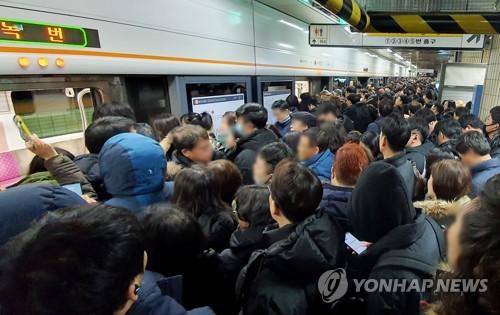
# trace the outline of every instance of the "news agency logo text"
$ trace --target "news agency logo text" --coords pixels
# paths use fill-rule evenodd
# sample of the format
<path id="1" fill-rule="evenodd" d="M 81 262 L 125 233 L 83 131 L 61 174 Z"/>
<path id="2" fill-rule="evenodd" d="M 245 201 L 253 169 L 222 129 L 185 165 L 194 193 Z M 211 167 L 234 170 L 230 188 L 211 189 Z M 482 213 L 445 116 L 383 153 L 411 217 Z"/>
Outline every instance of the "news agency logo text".
<path id="1" fill-rule="evenodd" d="M 478 292 L 482 293 L 487 291 L 487 279 L 425 279 L 421 280 L 413 278 L 410 282 L 406 279 L 352 279 L 356 293 L 365 292 L 369 293 L 378 292 L 417 292 L 421 293 L 434 291 L 434 293 L 447 292 L 455 293 Z M 333 303 L 339 300 L 346 294 L 349 285 L 347 279 L 346 272 L 342 267 L 334 270 L 330 270 L 322 274 L 318 282 L 318 289 L 322 296 L 324 303 Z"/>

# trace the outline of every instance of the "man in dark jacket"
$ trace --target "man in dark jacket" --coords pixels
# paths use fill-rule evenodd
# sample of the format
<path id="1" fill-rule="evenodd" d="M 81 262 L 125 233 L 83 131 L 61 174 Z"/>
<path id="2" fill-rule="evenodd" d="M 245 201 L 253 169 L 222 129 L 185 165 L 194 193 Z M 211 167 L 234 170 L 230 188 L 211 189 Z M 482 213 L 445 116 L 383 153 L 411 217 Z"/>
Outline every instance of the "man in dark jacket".
<path id="1" fill-rule="evenodd" d="M 338 107 L 333 103 L 329 101 L 324 101 L 318 106 L 317 111 L 317 117 L 320 124 L 327 123 L 334 123 L 338 121 L 342 123 L 347 133 L 354 130 L 354 126 L 350 118 L 346 115 L 342 115 Z"/>
<path id="2" fill-rule="evenodd" d="M 267 250 L 254 251 L 247 266 L 241 271 L 237 285 L 237 295 L 243 299 L 242 314 L 324 314 L 327 306 L 321 299 L 317 287 L 319 277 L 327 270 L 344 266 L 344 230 L 326 214 L 321 212 L 314 213 L 322 197 L 322 186 L 314 174 L 304 166 L 290 162 L 281 162 L 276 169 L 271 186 L 270 211 L 278 226 L 268 229 L 264 236 L 268 243 Z"/>
<path id="3" fill-rule="evenodd" d="M 443 119 L 437 123 L 434 128 L 434 133 L 436 136 L 436 141 L 437 147 L 450 149 L 457 157 L 458 155 L 455 148 L 456 139 L 460 136 L 461 132 L 461 128 L 460 124 L 456 121 L 452 119 Z"/>
<path id="4" fill-rule="evenodd" d="M 409 201 L 413 200 L 413 195 L 415 187 L 415 171 L 410 161 L 406 159 L 405 148 L 411 136 L 410 124 L 405 119 L 400 117 L 396 114 L 392 114 L 387 116 L 382 127 L 379 144 L 380 151 L 384 158 L 383 162 L 390 164 L 396 167 L 402 176 L 406 185 L 407 190 L 409 193 Z"/>
<path id="5" fill-rule="evenodd" d="M 89 125 L 85 131 L 85 144 L 90 154 L 85 154 L 75 157 L 74 162 L 76 164 L 92 185 L 98 196 L 98 199 L 104 201 L 110 197 L 103 186 L 103 182 L 100 173 L 98 158 L 99 153 L 107 140 L 118 134 L 131 132 L 135 123 L 133 119 L 117 116 L 107 116 L 95 120 Z"/>
<path id="6" fill-rule="evenodd" d="M 318 121 L 316 116 L 308 112 L 298 111 L 300 112 L 293 113 L 292 116 L 292 121 L 290 130 L 293 131 L 301 133 L 310 128 L 319 126 L 318 125 Z"/>
<path id="7" fill-rule="evenodd" d="M 411 136 L 406 146 L 406 158 L 409 160 L 414 162 L 416 167 L 422 176 L 425 176 L 426 163 L 426 159 L 430 151 L 434 148 L 434 144 L 430 141 L 425 139 L 428 132 L 428 125 L 422 118 L 416 117 L 412 117 L 408 119 L 411 131 Z"/>
<path id="8" fill-rule="evenodd" d="M 353 255 L 348 268 L 347 274 L 349 279 L 373 279 L 379 283 L 383 280 L 388 281 L 406 282 L 406 287 L 395 292 L 391 290 L 378 290 L 367 292 L 361 291 L 361 296 L 364 300 L 362 308 L 365 312 L 356 312 L 353 307 L 347 308 L 351 313 L 376 315 L 383 314 L 396 314 L 415 315 L 419 314 L 422 297 L 421 293 L 415 290 L 405 291 L 411 281 L 418 280 L 420 284 L 425 279 L 432 279 L 443 256 L 444 238 L 439 227 L 435 222 L 425 217 L 420 210 L 416 211 L 411 202 L 411 193 L 406 189 L 407 185 L 396 168 L 388 163 L 380 162 L 375 162 L 364 170 L 359 179 L 353 192 L 351 206 L 349 210 L 349 218 L 352 228 L 352 234 L 359 240 L 372 243 L 364 252 L 358 255 Z"/>
<path id="9" fill-rule="evenodd" d="M 252 167 L 255 161 L 257 155 L 257 151 L 262 147 L 267 144 L 278 141 L 278 139 L 272 131 L 265 128 L 268 120 L 268 113 L 266 108 L 259 104 L 253 103 L 249 103 L 243 105 L 237 109 L 236 113 L 237 119 L 236 131 L 241 137 L 238 142 L 236 148 L 229 158 L 231 160 L 237 165 L 241 172 L 243 177 L 243 184 L 253 184 L 252 171 Z"/>
<path id="10" fill-rule="evenodd" d="M 277 100 L 272 104 L 271 108 L 276 119 L 274 125 L 278 130 L 282 136 L 283 136 L 290 131 L 291 122 L 291 118 L 289 105 L 286 101 L 282 100 Z"/>
<path id="11" fill-rule="evenodd" d="M 349 226 L 348 219 L 348 211 L 347 204 L 351 197 L 352 191 L 356 184 L 358 177 L 361 172 L 370 162 L 365 150 L 359 144 L 349 143 L 341 147 L 337 152 L 335 156 L 335 161 L 332 170 L 332 177 L 331 184 L 327 183 L 323 183 L 323 196 L 320 204 L 320 208 L 324 209 L 329 215 L 340 223 L 346 230 Z"/>
<path id="12" fill-rule="evenodd" d="M 390 115 L 394 110 L 394 103 L 393 101 L 388 99 L 383 99 L 379 104 L 379 109 L 378 107 L 379 115 L 376 120 L 368 125 L 367 130 L 367 131 L 371 131 L 380 134 L 380 132 L 386 116 Z"/>
<path id="13" fill-rule="evenodd" d="M 28 228 L 32 222 L 38 219 L 44 214 L 49 211 L 54 211 L 58 209 L 71 207 L 86 204 L 83 198 L 71 191 L 62 187 L 43 184 L 33 184 L 11 188 L 0 192 L 0 202 L 2 210 L 0 212 L 0 247 L 12 237 L 18 234 Z"/>
<path id="14" fill-rule="evenodd" d="M 166 164 L 166 158 L 163 150 L 158 142 L 148 137 L 133 133 L 123 133 L 113 137 L 106 142 L 99 155 L 99 161 L 101 176 L 107 192 L 113 197 L 105 202 L 106 204 L 125 208 L 136 213 L 144 207 L 151 204 L 161 202 L 170 201 L 171 187 L 165 184 Z"/>
<path id="15" fill-rule="evenodd" d="M 481 132 L 475 131 L 469 131 L 458 138 L 456 145 L 456 149 L 460 156 L 463 165 L 470 168 L 472 176 L 472 188 L 469 197 L 474 198 L 480 194 L 489 178 L 500 173 L 500 160 L 497 158 L 492 158 L 490 154 L 490 146 L 487 139 Z"/>
<path id="16" fill-rule="evenodd" d="M 365 103 L 361 102 L 359 96 L 356 94 L 350 94 L 347 98 L 347 108 L 343 114 L 349 117 L 352 121 L 354 125 L 354 129 L 362 133 L 368 130 L 367 129 L 369 124 L 373 122 L 369 111 Z"/>
<path id="17" fill-rule="evenodd" d="M 330 182 L 331 178 L 331 172 L 334 156 L 329 149 L 329 139 L 327 133 L 323 130 L 317 127 L 313 127 L 303 132 L 300 137 L 298 148 L 298 158 L 301 163 L 311 169 L 322 182 Z"/>

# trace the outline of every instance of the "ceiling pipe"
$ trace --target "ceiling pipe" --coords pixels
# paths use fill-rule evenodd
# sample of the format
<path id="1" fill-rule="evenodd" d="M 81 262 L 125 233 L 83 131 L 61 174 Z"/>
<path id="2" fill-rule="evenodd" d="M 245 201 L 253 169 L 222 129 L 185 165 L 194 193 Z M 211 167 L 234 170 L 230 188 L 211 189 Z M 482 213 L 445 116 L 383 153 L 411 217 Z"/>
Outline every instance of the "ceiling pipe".
<path id="1" fill-rule="evenodd" d="M 315 0 L 320 4 L 337 16 L 348 23 L 357 30 L 364 33 L 416 33 L 439 34 L 495 34 L 500 33 L 500 14 L 492 13 L 461 13 L 457 14 L 429 13 L 420 14 L 382 13 L 372 13 L 368 14 L 360 4 L 355 0 Z"/>

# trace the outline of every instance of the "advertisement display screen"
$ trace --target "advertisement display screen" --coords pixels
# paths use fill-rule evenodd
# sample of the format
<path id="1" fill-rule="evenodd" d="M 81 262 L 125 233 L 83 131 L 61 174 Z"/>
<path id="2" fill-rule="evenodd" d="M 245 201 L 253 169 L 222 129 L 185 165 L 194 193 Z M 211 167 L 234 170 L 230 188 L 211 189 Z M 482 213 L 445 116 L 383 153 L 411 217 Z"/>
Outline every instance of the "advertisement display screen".
<path id="1" fill-rule="evenodd" d="M 222 116 L 229 111 L 236 111 L 237 108 L 245 103 L 245 98 L 244 94 L 232 94 L 230 95 L 211 96 L 203 97 L 196 97 L 192 98 L 192 106 L 193 112 L 200 113 L 206 112 L 212 115 L 214 132 L 216 135 L 219 131 Z"/>
<path id="2" fill-rule="evenodd" d="M 263 92 L 263 104 L 266 108 L 268 111 L 268 124 L 274 124 L 276 121 L 275 117 L 273 116 L 271 107 L 274 102 L 278 100 L 286 100 L 287 97 L 291 94 L 291 90 L 289 89 L 285 89 L 287 90 L 281 90 L 267 91 Z"/>

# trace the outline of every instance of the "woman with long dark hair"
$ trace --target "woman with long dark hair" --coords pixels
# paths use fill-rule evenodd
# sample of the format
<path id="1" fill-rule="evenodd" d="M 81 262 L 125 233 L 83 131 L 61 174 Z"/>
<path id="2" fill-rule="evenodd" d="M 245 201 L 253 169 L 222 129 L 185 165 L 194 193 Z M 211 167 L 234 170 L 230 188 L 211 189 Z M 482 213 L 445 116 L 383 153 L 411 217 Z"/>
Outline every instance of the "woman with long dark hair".
<path id="1" fill-rule="evenodd" d="M 190 168 L 186 168 L 179 172 L 176 177 L 172 202 L 195 216 L 202 227 L 203 231 L 208 238 L 210 247 L 219 252 L 228 247 L 230 237 L 236 227 L 236 223 L 231 214 L 231 209 L 221 200 L 220 187 L 216 187 L 214 177 L 210 171 L 200 166 L 195 165 Z"/>

